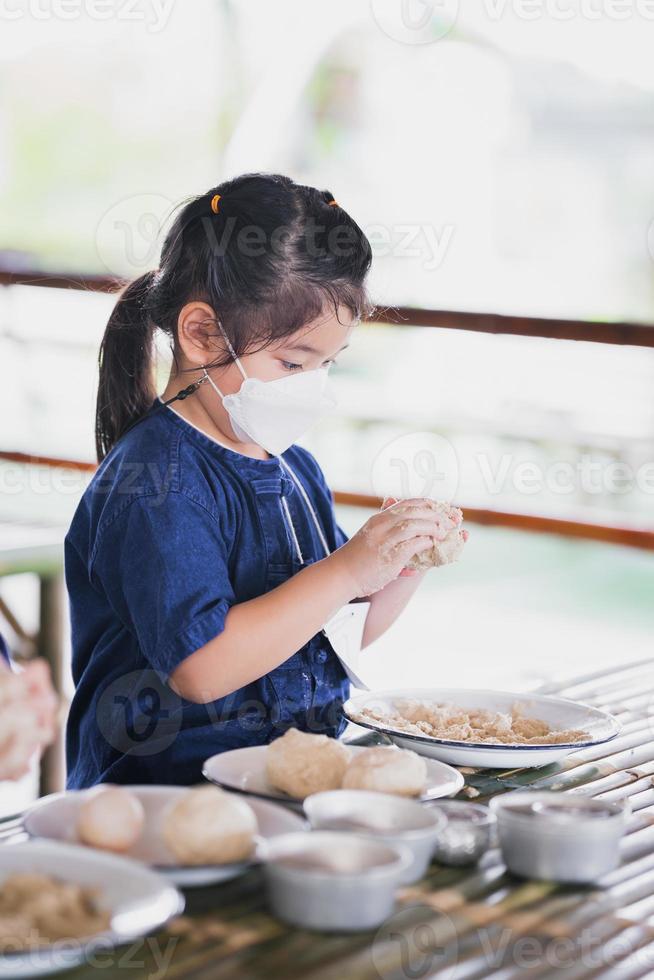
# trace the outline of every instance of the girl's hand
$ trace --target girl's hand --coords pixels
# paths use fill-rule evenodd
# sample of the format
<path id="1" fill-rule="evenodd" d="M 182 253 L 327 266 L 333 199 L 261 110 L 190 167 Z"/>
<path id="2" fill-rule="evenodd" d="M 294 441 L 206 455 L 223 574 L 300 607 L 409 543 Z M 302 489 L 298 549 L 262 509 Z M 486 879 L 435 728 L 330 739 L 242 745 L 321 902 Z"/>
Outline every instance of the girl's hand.
<path id="1" fill-rule="evenodd" d="M 18 779 L 28 771 L 31 759 L 36 751 L 51 742 L 55 736 L 58 702 L 51 684 L 49 666 L 41 659 L 28 664 L 21 673 L 16 673 L 5 667 L 0 667 L 0 779 Z"/>
<path id="2" fill-rule="evenodd" d="M 457 523 L 449 517 L 443 516 L 436 508 L 436 503 L 428 498 L 408 498 L 398 503 L 390 504 L 371 517 L 353 537 L 334 553 L 333 557 L 340 561 L 345 572 L 351 579 L 355 590 L 354 597 L 363 597 L 373 594 L 398 577 L 409 560 L 415 555 L 431 547 L 434 539 L 442 540 Z"/>
<path id="3" fill-rule="evenodd" d="M 404 567 L 400 572 L 398 577 L 413 577 L 419 574 L 424 574 L 415 569 Z M 381 510 L 382 511 L 395 504 L 398 503 L 398 498 L 390 497 L 385 497 L 382 502 Z"/>
<path id="4" fill-rule="evenodd" d="M 463 513 L 460 508 L 451 505 L 448 517 L 453 521 L 455 526 L 461 524 L 463 519 Z M 420 570 L 408 567 L 404 567 L 399 574 L 399 577 L 411 577 L 425 574 L 425 570 Z M 384 497 L 381 509 L 384 510 L 398 503 L 398 499 L 393 497 Z M 469 532 L 466 530 L 461 531 L 464 543 L 469 539 Z"/>

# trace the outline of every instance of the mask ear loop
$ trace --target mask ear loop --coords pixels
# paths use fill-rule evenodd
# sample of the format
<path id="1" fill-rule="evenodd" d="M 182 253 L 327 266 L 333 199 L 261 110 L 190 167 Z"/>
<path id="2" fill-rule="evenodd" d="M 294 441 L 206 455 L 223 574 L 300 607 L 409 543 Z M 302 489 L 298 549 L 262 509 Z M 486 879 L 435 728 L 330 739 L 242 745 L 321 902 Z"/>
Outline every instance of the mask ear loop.
<path id="1" fill-rule="evenodd" d="M 223 401 L 225 397 L 219 388 L 210 376 L 207 371 L 206 366 L 202 365 L 203 375 L 201 382 L 208 381 L 210 385 L 216 392 Z"/>
<path id="2" fill-rule="evenodd" d="M 217 323 L 222 335 L 228 350 L 231 355 L 244 379 L 247 380 L 248 376 L 245 371 L 240 360 L 233 347 L 226 333 L 220 320 L 218 318 Z"/>
<path id="3" fill-rule="evenodd" d="M 226 346 L 229 352 L 237 366 L 244 380 L 248 380 L 248 376 L 245 371 L 240 360 L 233 347 L 219 318 L 215 320 L 224 340 Z M 225 397 L 208 373 L 205 365 L 201 365 L 204 373 L 202 381 L 208 381 L 221 398 Z M 211 322 L 209 319 L 205 322 Z"/>

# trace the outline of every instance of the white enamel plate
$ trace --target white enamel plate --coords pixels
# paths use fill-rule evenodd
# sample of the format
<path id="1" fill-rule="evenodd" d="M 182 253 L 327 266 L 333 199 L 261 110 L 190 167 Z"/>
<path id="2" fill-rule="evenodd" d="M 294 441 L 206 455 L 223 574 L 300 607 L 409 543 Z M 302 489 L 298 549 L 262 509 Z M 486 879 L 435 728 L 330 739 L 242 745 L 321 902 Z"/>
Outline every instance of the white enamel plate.
<path id="1" fill-rule="evenodd" d="M 298 806 L 302 801 L 294 798 L 271 786 L 266 777 L 266 746 L 256 746 L 224 752 L 209 758 L 204 764 L 203 773 L 208 780 L 226 789 L 245 793 L 252 796 Z M 424 801 L 455 795 L 464 785 L 463 777 L 457 770 L 434 759 L 427 759 L 427 780 L 420 799 Z M 364 751 L 364 746 L 349 746 L 353 753 Z"/>
<path id="2" fill-rule="evenodd" d="M 187 787 L 165 786 L 128 786 L 129 790 L 139 799 L 145 809 L 145 831 L 128 852 L 127 856 L 151 866 L 162 873 L 175 884 L 187 887 L 206 885 L 228 880 L 242 874 L 251 866 L 252 862 L 243 862 L 221 865 L 181 866 L 167 848 L 159 833 L 162 816 L 166 807 L 187 791 Z M 23 820 L 24 828 L 31 836 L 73 843 L 77 841 L 75 830 L 78 809 L 89 790 L 62 792 L 43 798 L 26 812 Z M 302 818 L 282 807 L 258 800 L 249 801 L 257 819 L 260 838 L 269 838 L 280 834 L 304 829 L 306 825 Z"/>
<path id="3" fill-rule="evenodd" d="M 19 844 L 8 844 L 0 847 L 0 888 L 7 877 L 15 873 L 34 872 L 94 890 L 98 907 L 111 913 L 110 929 L 79 941 L 68 940 L 25 952 L 0 954 L 0 979 L 5 980 L 42 976 L 69 969 L 89 959 L 94 952 L 106 960 L 108 948 L 133 941 L 161 927 L 171 918 L 183 911 L 184 901 L 177 889 L 162 876 L 134 861 L 76 845 L 70 845 L 57 841 L 30 841 Z"/>
<path id="4" fill-rule="evenodd" d="M 612 715 L 584 704 L 565 699 L 536 694 L 467 689 L 405 689 L 392 691 L 371 692 L 349 699 L 344 706 L 344 714 L 352 723 L 383 733 L 400 747 L 412 749 L 424 756 L 456 765 L 486 768 L 513 768 L 542 766 L 558 761 L 572 752 L 608 741 L 619 733 L 620 725 Z M 459 740 L 451 740 L 402 732 L 381 721 L 359 717 L 362 709 L 371 708 L 386 714 L 393 713 L 396 701 L 409 700 L 430 703 L 450 703 L 467 709 L 480 708 L 495 712 L 509 713 L 514 705 L 519 704 L 525 716 L 540 719 L 556 730 L 583 730 L 589 737 L 577 742 L 546 744 L 530 744 L 487 742 L 476 743 Z"/>

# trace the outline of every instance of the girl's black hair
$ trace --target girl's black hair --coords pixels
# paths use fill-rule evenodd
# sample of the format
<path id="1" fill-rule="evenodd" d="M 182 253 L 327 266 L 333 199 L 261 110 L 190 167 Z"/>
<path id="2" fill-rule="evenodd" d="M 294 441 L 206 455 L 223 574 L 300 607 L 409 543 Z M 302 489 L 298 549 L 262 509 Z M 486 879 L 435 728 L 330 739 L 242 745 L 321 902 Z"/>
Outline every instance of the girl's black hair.
<path id="1" fill-rule="evenodd" d="M 190 301 L 205 301 L 216 313 L 237 354 L 263 348 L 293 333 L 319 317 L 330 303 L 336 315 L 341 304 L 358 320 L 373 312 L 364 282 L 373 258 L 370 243 L 357 223 L 333 199 L 332 192 L 298 184 L 284 175 L 256 173 L 236 177 L 189 201 L 179 210 L 162 246 L 159 269 L 140 276 L 123 290 L 107 323 L 99 354 L 99 383 L 96 414 L 96 450 L 100 462 L 123 434 L 149 410 L 155 398 L 154 377 L 155 330 L 159 329 L 169 336 L 174 352 L 179 311 Z M 211 366 L 227 364 L 232 356 L 224 353 Z"/>

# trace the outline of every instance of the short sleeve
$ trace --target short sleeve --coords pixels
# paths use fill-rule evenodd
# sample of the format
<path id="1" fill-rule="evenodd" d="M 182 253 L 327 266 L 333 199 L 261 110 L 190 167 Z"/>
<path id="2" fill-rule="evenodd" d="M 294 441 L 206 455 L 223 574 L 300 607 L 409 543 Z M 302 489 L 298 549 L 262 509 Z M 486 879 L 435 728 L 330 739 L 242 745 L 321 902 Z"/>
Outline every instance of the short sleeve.
<path id="1" fill-rule="evenodd" d="M 204 507 L 183 493 L 169 492 L 162 496 L 140 497 L 131 503 L 100 533 L 91 569 L 92 582 L 105 594 L 118 619 L 136 636 L 141 651 L 152 667 L 167 678 L 183 660 L 222 632 L 228 610 L 235 600 L 228 570 L 228 545 L 217 518 Z"/>

